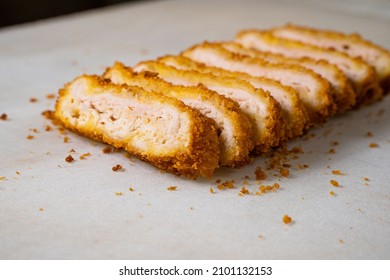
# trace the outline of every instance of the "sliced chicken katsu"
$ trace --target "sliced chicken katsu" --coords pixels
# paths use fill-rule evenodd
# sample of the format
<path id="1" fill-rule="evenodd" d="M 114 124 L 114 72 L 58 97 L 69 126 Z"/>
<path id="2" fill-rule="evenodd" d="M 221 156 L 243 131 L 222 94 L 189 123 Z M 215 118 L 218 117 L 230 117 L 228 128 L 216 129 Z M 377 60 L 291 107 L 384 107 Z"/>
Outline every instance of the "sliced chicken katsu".
<path id="1" fill-rule="evenodd" d="M 347 54 L 353 57 L 360 57 L 367 63 L 375 68 L 379 81 L 386 93 L 390 93 L 390 52 L 387 50 L 363 38 L 357 34 L 345 34 L 340 32 L 327 30 L 311 28 L 289 24 L 284 26 L 275 28 L 271 30 L 272 34 L 278 37 L 299 41 L 308 44 L 324 48 L 336 50 Z"/>
<path id="2" fill-rule="evenodd" d="M 285 64 L 277 64 L 269 63 L 261 59 L 241 55 L 228 51 L 218 44 L 206 43 L 195 46 L 183 52 L 182 55 L 198 62 L 204 63 L 208 66 L 220 67 L 227 70 L 247 73 L 253 76 L 257 76 L 264 77 L 276 80 L 287 86 L 290 86 L 298 92 L 299 96 L 308 112 L 310 117 L 310 124 L 323 121 L 328 117 L 334 113 L 335 105 L 330 94 L 331 87 L 328 82 L 313 71 L 297 65 Z"/>
<path id="3" fill-rule="evenodd" d="M 92 139 L 110 144 L 118 148 L 124 148 L 130 153 L 162 169 L 178 175 L 184 175 L 191 178 L 195 178 L 199 176 L 210 178 L 218 164 L 220 150 L 217 132 L 212 120 L 205 117 L 197 111 L 187 106 L 182 101 L 152 92 L 148 92 L 138 87 L 133 87 L 116 85 L 98 77 L 84 75 L 67 84 L 64 88 L 60 90 L 55 109 L 55 117 L 66 127 Z"/>
<path id="4" fill-rule="evenodd" d="M 271 32 L 256 30 L 245 30 L 247 31 L 242 31 L 236 36 L 235 41 L 247 48 L 253 48 L 258 50 L 281 54 L 290 57 L 297 58 L 308 57 L 317 60 L 325 60 L 335 65 L 344 72 L 344 73 L 352 82 L 357 95 L 357 105 L 370 102 L 382 98 L 382 90 L 377 80 L 374 68 L 366 63 L 361 58 L 354 58 L 344 53 L 333 50 L 326 49 L 308 45 L 292 40 L 274 36 Z"/>
<path id="5" fill-rule="evenodd" d="M 300 65 L 304 67 L 312 70 L 328 81 L 331 85 L 333 89 L 332 94 L 333 99 L 337 106 L 337 112 L 340 113 L 344 112 L 352 108 L 356 102 L 356 93 L 353 88 L 352 84 L 342 71 L 336 66 L 324 60 L 315 60 L 307 57 L 297 58 L 290 58 L 282 55 L 269 52 L 264 52 L 253 49 L 246 48 L 237 43 L 231 42 L 225 42 L 220 44 L 228 50 L 236 53 L 266 60 L 267 62 L 274 63 L 283 63 Z"/>
<path id="6" fill-rule="evenodd" d="M 284 125 L 283 118 L 280 107 L 270 95 L 262 90 L 256 89 L 250 84 L 244 81 L 229 77 L 220 77 L 210 74 L 201 73 L 196 71 L 190 71 L 180 70 L 162 63 L 153 61 L 140 62 L 134 69 L 137 72 L 146 71 L 157 73 L 158 77 L 175 85 L 194 86 L 201 84 L 207 88 L 227 97 L 235 101 L 239 104 L 241 110 L 246 113 L 252 124 L 253 132 L 254 152 L 258 154 L 268 152 L 271 147 L 280 145 L 280 141 L 283 137 Z"/>
<path id="7" fill-rule="evenodd" d="M 297 92 L 293 89 L 291 87 L 283 86 L 280 82 L 266 78 L 260 77 L 255 77 L 242 72 L 236 72 L 225 70 L 221 68 L 214 67 L 199 63 L 183 56 L 165 56 L 158 59 L 158 61 L 170 66 L 180 69 L 187 70 L 195 70 L 202 73 L 211 73 L 218 76 L 234 77 L 251 83 L 255 88 L 259 88 L 270 93 L 270 94 L 279 104 L 283 113 L 285 124 L 285 135 L 286 139 L 292 138 L 302 134 L 308 121 L 308 116 L 305 108 L 298 96 Z"/>
<path id="8" fill-rule="evenodd" d="M 112 67 L 107 69 L 103 76 L 108 79 L 117 84 L 126 84 L 130 86 L 138 86 L 147 91 L 155 91 L 171 97 L 177 98 L 187 105 L 198 110 L 207 117 L 214 120 L 219 131 L 220 148 L 221 152 L 220 157 L 220 165 L 233 167 L 242 165 L 249 162 L 249 154 L 253 147 L 252 127 L 250 122 L 246 115 L 239 108 L 238 104 L 227 98 L 207 89 L 203 86 L 193 87 L 187 87 L 174 85 L 159 78 L 154 74 L 149 72 L 136 73 L 130 67 L 125 67 L 122 63 L 116 62 Z"/>

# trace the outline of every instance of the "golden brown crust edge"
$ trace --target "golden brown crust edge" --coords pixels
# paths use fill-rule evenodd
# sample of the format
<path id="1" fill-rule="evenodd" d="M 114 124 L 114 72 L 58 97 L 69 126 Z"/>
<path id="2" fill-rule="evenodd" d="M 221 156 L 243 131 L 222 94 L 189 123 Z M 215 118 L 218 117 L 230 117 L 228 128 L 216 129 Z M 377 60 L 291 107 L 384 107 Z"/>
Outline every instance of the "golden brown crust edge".
<path id="1" fill-rule="evenodd" d="M 191 178 L 196 178 L 199 176 L 211 178 L 215 169 L 218 167 L 219 149 L 219 145 L 217 136 L 213 122 L 196 111 L 186 106 L 180 101 L 155 93 L 146 93 L 152 95 L 154 99 L 160 102 L 167 102 L 190 114 L 191 124 L 191 138 L 189 147 L 181 150 L 173 156 L 163 157 L 145 153 L 139 151 L 127 143 L 113 139 L 104 132 L 71 125 L 67 119 L 62 113 L 61 102 L 70 94 L 69 89 L 70 85 L 79 78 L 86 78 L 91 80 L 94 86 L 99 86 L 105 89 L 114 91 L 114 92 L 122 95 L 124 91 L 131 96 L 131 92 L 135 87 L 118 86 L 111 83 L 107 80 L 103 80 L 96 76 L 90 76 L 84 75 L 75 79 L 74 81 L 67 84 L 63 88 L 59 90 L 59 96 L 56 103 L 54 116 L 63 126 L 77 133 L 97 141 L 106 143 L 118 148 L 123 148 L 131 154 L 161 169 L 180 176 L 181 175 Z"/>

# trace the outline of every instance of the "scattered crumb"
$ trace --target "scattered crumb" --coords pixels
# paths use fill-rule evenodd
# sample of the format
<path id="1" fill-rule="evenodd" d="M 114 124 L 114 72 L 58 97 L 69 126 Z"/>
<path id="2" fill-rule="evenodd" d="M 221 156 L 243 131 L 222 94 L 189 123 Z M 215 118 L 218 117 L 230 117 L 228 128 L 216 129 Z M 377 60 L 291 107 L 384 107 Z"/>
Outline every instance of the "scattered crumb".
<path id="1" fill-rule="evenodd" d="M 368 131 L 366 134 L 367 137 L 372 137 L 373 136 L 372 132 Z"/>
<path id="2" fill-rule="evenodd" d="M 118 196 L 122 196 L 124 194 L 121 192 L 116 192 L 115 195 Z"/>
<path id="3" fill-rule="evenodd" d="M 274 185 L 261 185 L 258 187 L 259 191 L 255 193 L 257 194 L 255 195 L 261 195 L 268 192 L 274 192 L 275 190 L 280 188 L 280 185 L 277 183 L 272 184 Z"/>
<path id="4" fill-rule="evenodd" d="M 68 143 L 69 141 L 69 137 L 65 136 L 63 140 L 64 143 Z"/>
<path id="5" fill-rule="evenodd" d="M 55 94 L 47 94 L 46 97 L 48 99 L 54 99 L 55 98 Z"/>
<path id="6" fill-rule="evenodd" d="M 215 193 L 212 187 L 210 187 L 209 192 L 213 194 Z"/>
<path id="7" fill-rule="evenodd" d="M 28 129 L 31 131 L 35 133 L 39 133 L 38 129 L 34 128 L 32 129 Z"/>
<path id="8" fill-rule="evenodd" d="M 191 205 L 190 210 L 194 210 L 194 207 L 192 206 Z"/>
<path id="9" fill-rule="evenodd" d="M 45 126 L 45 131 L 51 131 L 52 129 L 52 127 L 48 125 Z"/>
<path id="10" fill-rule="evenodd" d="M 244 178 L 246 179 L 250 179 L 251 178 L 247 175 L 246 174 Z"/>
<path id="11" fill-rule="evenodd" d="M 339 243 L 344 244 L 344 240 L 340 239 L 339 240 L 338 239 Z"/>
<path id="12" fill-rule="evenodd" d="M 167 188 L 167 190 L 172 191 L 176 191 L 177 190 L 177 186 L 171 186 Z"/>
<path id="13" fill-rule="evenodd" d="M 374 143 L 370 143 L 369 146 L 371 148 L 377 148 L 380 146 L 378 144 L 373 142 Z"/>
<path id="14" fill-rule="evenodd" d="M 76 152 L 75 149 L 71 148 L 73 149 L 69 150 L 69 153 L 75 153 Z"/>
<path id="15" fill-rule="evenodd" d="M 73 159 L 72 155 L 68 155 L 65 159 L 65 161 L 69 163 L 74 161 L 74 157 Z"/>
<path id="16" fill-rule="evenodd" d="M 284 177 L 288 177 L 290 173 L 288 169 L 281 169 L 280 171 L 280 175 Z"/>
<path id="17" fill-rule="evenodd" d="M 331 145 L 334 146 L 335 146 L 339 145 L 339 142 L 335 141 L 331 141 Z"/>
<path id="18" fill-rule="evenodd" d="M 366 181 L 370 181 L 371 180 L 367 177 L 362 178 Z"/>
<path id="19" fill-rule="evenodd" d="M 41 211 L 44 211 L 44 208 L 40 208 L 37 210 Z"/>
<path id="20" fill-rule="evenodd" d="M 45 110 L 47 111 L 44 111 L 40 114 L 43 114 L 41 115 L 45 117 L 45 119 L 50 120 L 54 120 L 54 112 L 50 110 Z"/>
<path id="21" fill-rule="evenodd" d="M 134 188 L 130 187 L 129 190 L 129 191 L 134 192 Z"/>
<path id="22" fill-rule="evenodd" d="M 334 186 L 335 187 L 339 187 L 339 185 L 338 181 L 334 180 L 330 180 L 330 184 Z"/>
<path id="23" fill-rule="evenodd" d="M 82 154 L 79 158 L 82 160 L 86 159 L 88 156 L 91 156 L 91 153 L 87 152 L 89 153 L 86 153 Z"/>
<path id="24" fill-rule="evenodd" d="M 6 121 L 8 117 L 7 114 L 3 113 L 2 113 L 0 117 L 1 120 Z"/>
<path id="25" fill-rule="evenodd" d="M 4 176 L 0 176 L 0 181 L 5 180 L 7 178 Z"/>
<path id="26" fill-rule="evenodd" d="M 112 170 L 116 172 L 117 171 L 122 170 L 122 166 L 118 164 L 114 166 L 113 165 Z"/>
<path id="27" fill-rule="evenodd" d="M 221 179 L 218 179 L 214 182 L 218 184 L 221 183 Z"/>
<path id="28" fill-rule="evenodd" d="M 217 188 L 220 190 L 229 189 L 233 189 L 234 187 L 234 180 L 232 180 L 228 181 L 230 180 L 226 181 L 218 185 Z"/>
<path id="29" fill-rule="evenodd" d="M 337 152 L 332 148 L 330 149 L 329 149 L 328 153 L 330 154 L 334 154 Z"/>
<path id="30" fill-rule="evenodd" d="M 337 175 L 345 175 L 345 173 L 344 173 L 339 170 L 332 170 L 332 174 Z"/>
<path id="31" fill-rule="evenodd" d="M 103 147 L 103 151 L 102 149 L 103 153 L 107 154 L 112 152 L 113 151 L 112 147 L 108 146 L 104 148 Z"/>
<path id="32" fill-rule="evenodd" d="M 262 235 L 258 235 L 258 237 L 259 239 L 264 240 L 266 238 Z"/>
<path id="33" fill-rule="evenodd" d="M 267 177 L 266 173 L 264 172 L 260 166 L 258 166 L 255 171 L 256 180 L 265 180 Z"/>
<path id="34" fill-rule="evenodd" d="M 290 224 L 292 222 L 292 218 L 290 216 L 286 215 L 284 215 L 282 219 L 283 223 L 286 224 Z"/>
<path id="35" fill-rule="evenodd" d="M 285 163 L 283 163 L 282 166 L 286 168 L 290 168 L 291 166 L 291 164 Z"/>
<path id="36" fill-rule="evenodd" d="M 240 191 L 241 194 L 243 195 L 250 194 L 249 190 L 246 189 L 245 186 L 243 186 Z"/>
<path id="37" fill-rule="evenodd" d="M 25 138 L 29 140 L 35 139 L 34 138 L 34 136 L 33 135 L 29 135 Z"/>
<path id="38" fill-rule="evenodd" d="M 38 99 L 34 97 L 33 97 L 28 100 L 32 103 L 34 103 L 38 101 Z"/>
<path id="39" fill-rule="evenodd" d="M 331 196 L 335 196 L 335 192 L 331 191 L 329 193 Z"/>
<path id="40" fill-rule="evenodd" d="M 18 175 L 22 174 L 18 171 L 16 171 L 16 174 Z"/>

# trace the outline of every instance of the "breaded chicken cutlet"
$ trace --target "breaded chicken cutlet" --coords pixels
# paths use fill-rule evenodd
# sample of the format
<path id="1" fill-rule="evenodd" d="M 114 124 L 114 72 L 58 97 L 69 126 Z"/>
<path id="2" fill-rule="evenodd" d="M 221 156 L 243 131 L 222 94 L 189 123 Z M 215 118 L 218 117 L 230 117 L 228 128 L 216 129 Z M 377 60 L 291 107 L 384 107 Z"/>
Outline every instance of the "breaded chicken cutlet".
<path id="1" fill-rule="evenodd" d="M 181 53 L 182 55 L 191 59 L 205 64 L 209 66 L 219 67 L 231 71 L 243 72 L 255 76 L 265 77 L 279 81 L 284 85 L 290 86 L 297 91 L 310 117 L 310 125 L 314 124 L 318 122 L 322 122 L 334 113 L 335 107 L 331 94 L 331 87 L 328 82 L 313 71 L 297 65 L 276 64 L 270 63 L 260 59 L 240 55 L 229 51 L 218 44 L 206 43 L 196 45 Z"/>
<path id="2" fill-rule="evenodd" d="M 381 98 L 383 93 L 376 78 L 375 69 L 366 63 L 362 59 L 351 57 L 344 53 L 331 49 L 326 49 L 302 43 L 301 42 L 274 36 L 272 31 L 250 30 L 244 30 L 237 34 L 235 41 L 247 48 L 253 48 L 262 51 L 266 51 L 284 55 L 288 57 L 298 58 L 307 57 L 317 60 L 325 60 L 339 67 L 351 81 L 357 94 L 357 103 L 358 105 L 372 102 Z"/>
<path id="3" fill-rule="evenodd" d="M 270 30 L 274 36 L 298 41 L 307 44 L 328 49 L 333 49 L 347 54 L 352 57 L 363 59 L 366 63 L 374 67 L 380 84 L 384 90 L 385 95 L 390 92 L 390 52 L 387 50 L 369 41 L 364 39 L 358 34 L 347 34 L 330 30 L 318 29 L 290 24 L 285 25 L 285 26 L 273 28 Z"/>
<path id="4" fill-rule="evenodd" d="M 149 72 L 136 73 L 130 67 L 125 67 L 122 63 L 116 62 L 112 67 L 107 69 L 103 76 L 108 79 L 117 84 L 126 84 L 130 86 L 138 86 L 147 91 L 155 91 L 180 100 L 187 105 L 198 110 L 204 115 L 214 120 L 219 133 L 220 152 L 220 165 L 233 167 L 242 165 L 249 162 L 249 154 L 253 148 L 252 126 L 248 118 L 239 108 L 238 104 L 227 98 L 207 89 L 202 86 L 191 86 L 187 87 L 174 85 L 159 78 L 156 75 Z"/>
<path id="5" fill-rule="evenodd" d="M 158 61 L 170 66 L 180 69 L 187 70 L 195 70 L 202 73 L 209 73 L 223 77 L 234 77 L 248 82 L 256 88 L 269 92 L 272 97 L 276 100 L 281 107 L 285 123 L 285 131 L 284 135 L 286 139 L 288 139 L 302 135 L 308 121 L 308 116 L 305 108 L 296 91 L 290 87 L 282 85 L 280 82 L 270 79 L 262 77 L 258 77 L 252 76 L 246 73 L 240 72 L 229 71 L 221 68 L 209 66 L 195 61 L 183 56 L 166 56 L 158 58 Z"/>
<path id="6" fill-rule="evenodd" d="M 205 117 L 195 110 L 176 99 L 152 92 L 148 92 L 138 87 L 133 87 L 116 85 L 98 77 L 84 75 L 67 84 L 64 88 L 60 90 L 55 109 L 55 116 L 65 127 L 97 141 L 104 142 L 119 148 L 123 148 L 135 156 L 152 164 L 157 167 L 175 174 L 195 178 L 199 176 L 210 178 L 217 167 L 220 153 L 217 132 L 212 120 Z"/>
<path id="7" fill-rule="evenodd" d="M 271 147 L 280 145 L 280 139 L 283 139 L 284 125 L 283 116 L 280 107 L 272 97 L 267 93 L 259 89 L 255 89 L 252 85 L 244 81 L 230 77 L 220 77 L 212 74 L 199 72 L 191 70 L 180 70 L 162 63 L 153 61 L 146 61 L 140 63 L 133 69 L 138 72 L 147 71 L 158 74 L 158 77 L 176 85 L 191 86 L 197 86 L 201 84 L 207 88 L 227 97 L 235 101 L 239 104 L 240 108 L 248 117 L 252 123 L 253 133 L 254 151 L 256 154 L 268 152 Z"/>
<path id="8" fill-rule="evenodd" d="M 238 54 L 245 55 L 256 58 L 259 58 L 271 63 L 282 63 L 300 65 L 315 72 L 328 81 L 332 87 L 332 96 L 337 108 L 337 113 L 342 113 L 352 108 L 356 102 L 356 94 L 350 81 L 342 71 L 336 66 L 324 60 L 316 60 L 306 57 L 298 58 L 294 58 L 283 56 L 284 55 L 268 52 L 263 52 L 258 50 L 246 48 L 237 43 L 231 42 L 225 42 L 220 45 L 228 50 Z"/>

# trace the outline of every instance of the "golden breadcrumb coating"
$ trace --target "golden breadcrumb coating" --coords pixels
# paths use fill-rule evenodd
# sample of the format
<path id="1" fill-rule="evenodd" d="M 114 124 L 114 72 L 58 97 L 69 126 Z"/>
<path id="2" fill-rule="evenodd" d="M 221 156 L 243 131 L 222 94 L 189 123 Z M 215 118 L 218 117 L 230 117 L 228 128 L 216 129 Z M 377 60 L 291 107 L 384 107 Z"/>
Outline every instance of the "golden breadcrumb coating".
<path id="1" fill-rule="evenodd" d="M 211 73 L 218 76 L 234 77 L 248 82 L 255 87 L 269 92 L 272 97 L 276 100 L 281 107 L 285 123 L 285 131 L 284 135 L 286 139 L 288 139 L 302 135 L 304 131 L 305 127 L 308 122 L 308 114 L 301 100 L 299 99 L 298 94 L 293 88 L 283 85 L 278 81 L 262 77 L 257 77 L 241 72 L 229 71 L 221 68 L 209 66 L 195 61 L 183 56 L 168 56 L 159 57 L 158 61 L 170 66 L 180 69 L 187 70 L 195 70 L 204 73 Z"/>
<path id="2" fill-rule="evenodd" d="M 116 62 L 112 67 L 107 69 L 103 76 L 108 79 L 117 84 L 126 84 L 130 86 L 138 86 L 148 91 L 153 91 L 161 93 L 165 95 L 179 99 L 189 106 L 199 110 L 202 113 L 215 121 L 216 126 L 219 131 L 220 146 L 221 150 L 220 159 L 220 165 L 233 167 L 242 165 L 249 162 L 249 153 L 253 148 L 252 126 L 248 118 L 239 108 L 237 103 L 214 92 L 209 90 L 202 86 L 194 87 L 188 87 L 173 85 L 148 72 L 136 73 L 130 67 L 125 67 L 122 63 Z"/>
<path id="3" fill-rule="evenodd" d="M 84 75 L 68 83 L 59 92 L 55 110 L 55 118 L 61 122 L 65 127 L 92 139 L 112 145 L 117 148 L 123 148 L 140 159 L 148 162 L 159 168 L 178 175 L 182 175 L 192 178 L 200 176 L 211 178 L 214 171 L 218 166 L 219 152 L 219 146 L 217 133 L 212 121 L 202 115 L 198 111 L 188 107 L 178 100 L 153 92 L 147 92 L 137 87 L 122 86 L 113 84 L 108 80 L 101 79 L 97 76 Z"/>
<path id="4" fill-rule="evenodd" d="M 288 64 L 272 64 L 260 59 L 250 57 L 231 52 L 216 44 L 206 42 L 195 46 L 181 53 L 182 55 L 210 66 L 220 67 L 228 70 L 242 72 L 255 76 L 265 77 L 279 81 L 284 85 L 290 86 L 297 90 L 299 97 L 305 106 L 310 118 L 310 125 L 318 122 L 322 122 L 333 113 L 335 109 L 335 105 L 331 96 L 331 88 L 329 83 L 314 72 L 301 66 Z"/>
<path id="5" fill-rule="evenodd" d="M 333 99 L 336 104 L 338 113 L 344 112 L 352 108 L 356 102 L 356 93 L 353 88 L 353 85 L 343 72 L 335 65 L 323 60 L 315 60 L 307 57 L 295 58 L 287 57 L 283 55 L 270 52 L 260 51 L 259 50 L 246 48 L 238 43 L 230 42 L 225 42 L 220 45 L 228 50 L 240 54 L 262 59 L 271 63 L 279 63 L 296 64 L 312 70 L 328 81 L 332 87 L 332 95 Z"/>
<path id="6" fill-rule="evenodd" d="M 296 58 L 307 57 L 318 60 L 325 60 L 339 67 L 351 81 L 357 94 L 357 105 L 365 104 L 382 98 L 383 92 L 376 77 L 375 69 L 363 61 L 360 57 L 354 58 L 344 53 L 334 50 L 326 49 L 302 43 L 298 41 L 278 37 L 273 35 L 272 31 L 250 30 L 245 30 L 240 32 L 239 32 L 235 39 L 236 42 L 239 43 L 248 48 L 254 48 L 261 51 L 267 51 L 277 53 Z"/>
<path id="7" fill-rule="evenodd" d="M 303 43 L 325 48 L 332 49 L 345 53 L 353 57 L 360 57 L 367 63 L 375 68 L 377 76 L 385 94 L 390 93 L 390 51 L 377 45 L 370 41 L 363 38 L 358 34 L 347 34 L 331 30 L 318 29 L 290 24 L 285 25 L 285 26 L 273 28 L 272 32 L 277 36 L 299 41 Z"/>
<path id="8" fill-rule="evenodd" d="M 181 85 L 192 86 L 201 84 L 208 88 L 234 100 L 239 104 L 241 110 L 246 113 L 252 124 L 254 138 L 253 141 L 255 146 L 254 153 L 265 153 L 269 151 L 271 147 L 279 145 L 280 141 L 283 137 L 284 127 L 283 116 L 280 108 L 274 99 L 267 93 L 259 89 L 255 89 L 252 85 L 244 81 L 230 77 L 220 77 L 207 73 L 201 73 L 197 71 L 189 70 L 180 70 L 155 61 L 147 61 L 139 63 L 135 68 L 135 71 L 147 71 L 157 73 L 160 78 L 172 83 Z"/>

